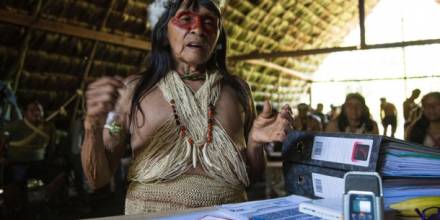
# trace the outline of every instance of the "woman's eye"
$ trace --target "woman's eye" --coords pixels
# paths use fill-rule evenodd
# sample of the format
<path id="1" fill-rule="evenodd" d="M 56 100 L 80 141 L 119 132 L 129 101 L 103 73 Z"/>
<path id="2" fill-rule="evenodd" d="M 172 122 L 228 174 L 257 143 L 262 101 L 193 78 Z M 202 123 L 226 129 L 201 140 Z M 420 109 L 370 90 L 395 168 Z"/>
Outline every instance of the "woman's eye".
<path id="1" fill-rule="evenodd" d="M 181 16 L 179 20 L 182 22 L 190 22 L 191 21 L 191 17 L 189 16 Z"/>
<path id="2" fill-rule="evenodd" d="M 216 21 L 214 19 L 210 18 L 206 18 L 205 20 L 204 18 L 204 23 L 208 25 L 214 26 L 216 23 Z"/>

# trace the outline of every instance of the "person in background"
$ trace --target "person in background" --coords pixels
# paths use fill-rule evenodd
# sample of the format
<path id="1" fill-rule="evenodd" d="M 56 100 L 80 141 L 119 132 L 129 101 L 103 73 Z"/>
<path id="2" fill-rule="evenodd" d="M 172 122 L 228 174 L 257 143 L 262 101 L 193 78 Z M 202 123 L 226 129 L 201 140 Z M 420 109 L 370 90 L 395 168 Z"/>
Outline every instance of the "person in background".
<path id="1" fill-rule="evenodd" d="M 405 139 L 410 141 L 437 148 L 440 148 L 440 92 L 431 92 L 422 97 L 422 111 L 423 113 L 420 118 L 413 123 L 414 124 L 409 125 L 406 131 Z"/>
<path id="2" fill-rule="evenodd" d="M 322 125 L 317 116 L 312 115 L 309 110 L 310 110 L 310 108 L 307 104 L 303 103 L 301 103 L 297 106 L 298 114 L 294 119 L 294 121 L 293 125 L 296 130 L 303 131 L 322 131 Z"/>
<path id="3" fill-rule="evenodd" d="M 26 194 L 27 190 L 27 181 L 31 179 L 42 180 L 46 188 L 46 199 L 49 200 L 59 192 L 66 183 L 66 175 L 63 171 L 62 167 L 65 162 L 56 154 L 56 129 L 53 124 L 44 120 L 44 110 L 39 101 L 34 100 L 27 103 L 24 110 L 24 119 L 13 122 L 7 125 L 1 129 L 1 139 L 3 139 L 6 147 L 3 160 L 5 164 L 5 195 L 18 196 L 8 192 L 17 192 L 21 195 Z M 10 201 L 16 201 L 16 199 L 7 197 L 5 201 L 7 207 Z M 14 205 L 24 206 L 25 200 L 20 203 Z"/>
<path id="4" fill-rule="evenodd" d="M 322 125 L 322 126 L 324 130 L 326 126 L 328 122 L 328 120 L 327 115 L 323 113 L 323 105 L 322 103 L 318 103 L 316 108 L 313 112 L 313 115 L 317 116 L 318 117 L 319 117 L 321 125 Z"/>
<path id="5" fill-rule="evenodd" d="M 345 102 L 341 108 L 341 112 L 337 118 L 329 123 L 326 130 L 328 132 L 339 132 L 361 134 L 379 134 L 377 123 L 373 120 L 371 118 L 369 110 L 362 95 L 358 93 L 351 93 L 346 96 Z"/>
<path id="6" fill-rule="evenodd" d="M 420 109 L 419 105 L 417 105 L 415 101 L 420 95 L 421 91 L 418 89 L 414 89 L 411 94 L 411 96 L 404 101 L 403 105 L 404 123 L 405 123 L 404 126 L 405 128 L 412 122 L 417 118 L 420 116 Z"/>
<path id="7" fill-rule="evenodd" d="M 380 108 L 380 114 L 381 120 L 384 130 L 383 135 L 387 135 L 388 126 L 391 126 L 391 137 L 394 137 L 397 127 L 397 110 L 394 104 L 390 103 L 386 101 L 386 97 L 385 99 L 384 97 L 380 99 L 381 103 Z"/>
<path id="8" fill-rule="evenodd" d="M 327 123 L 327 125 L 329 121 L 335 120 L 338 116 L 340 112 L 340 109 L 336 106 L 332 104 L 330 106 L 330 110 L 326 115 L 327 121 L 328 119 Z"/>

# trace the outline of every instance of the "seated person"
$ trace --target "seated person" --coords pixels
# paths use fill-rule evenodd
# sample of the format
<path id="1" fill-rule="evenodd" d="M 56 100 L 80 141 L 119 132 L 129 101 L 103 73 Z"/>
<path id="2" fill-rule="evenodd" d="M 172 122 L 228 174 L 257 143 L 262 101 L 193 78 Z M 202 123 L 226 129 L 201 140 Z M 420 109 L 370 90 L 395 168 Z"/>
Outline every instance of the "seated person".
<path id="1" fill-rule="evenodd" d="M 47 185 L 47 196 L 50 197 L 53 193 L 59 189 L 60 183 L 64 181 L 64 175 L 54 165 L 59 161 L 55 156 L 55 150 L 56 130 L 53 124 L 45 121 L 43 117 L 44 113 L 42 105 L 37 101 L 31 101 L 25 106 L 24 119 L 13 122 L 5 126 L 1 131 L 2 139 L 6 146 L 3 161 L 6 163 L 4 177 L 5 185 L 5 194 L 8 189 L 15 191 L 19 190 L 22 193 L 27 190 L 27 180 L 34 178 L 43 181 Z"/>
<path id="2" fill-rule="evenodd" d="M 432 92 L 425 95 L 422 99 L 422 105 L 423 113 L 420 118 L 408 127 L 406 131 L 405 139 L 414 142 L 433 147 L 440 148 L 440 92 Z"/>
<path id="3" fill-rule="evenodd" d="M 315 116 L 309 113 L 309 107 L 308 105 L 304 103 L 300 103 L 297 107 L 298 112 L 298 116 L 294 118 L 294 122 L 293 124 L 294 128 L 300 131 L 322 131 L 322 125 L 320 121 L 316 118 L 318 116 Z"/>
<path id="4" fill-rule="evenodd" d="M 370 118 L 370 114 L 369 109 L 366 105 L 364 97 L 358 93 L 351 93 L 346 96 L 345 102 L 342 106 L 340 115 L 336 119 L 331 121 L 328 125 L 326 129 L 327 132 L 339 132 L 361 134 L 378 134 L 378 127 L 376 122 Z"/>
<path id="5" fill-rule="evenodd" d="M 55 149 L 55 139 L 54 135 L 56 130 L 53 124 L 49 122 L 45 122 L 43 117 L 44 113 L 42 105 L 37 101 L 32 101 L 25 106 L 25 118 L 6 125 L 2 130 L 2 134 L 9 136 L 9 145 L 7 151 L 7 156 L 8 160 L 16 162 L 35 162 L 44 161 L 46 154 L 51 157 Z"/>

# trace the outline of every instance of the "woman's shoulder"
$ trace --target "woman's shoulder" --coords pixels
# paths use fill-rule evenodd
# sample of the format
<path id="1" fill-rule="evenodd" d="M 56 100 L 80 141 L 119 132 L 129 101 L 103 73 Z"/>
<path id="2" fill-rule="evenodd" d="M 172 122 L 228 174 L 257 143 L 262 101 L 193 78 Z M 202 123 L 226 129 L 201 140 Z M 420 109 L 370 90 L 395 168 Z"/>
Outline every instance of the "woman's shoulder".
<path id="1" fill-rule="evenodd" d="M 138 74 L 133 74 L 128 76 L 123 79 L 123 83 L 124 83 L 126 87 L 132 90 L 134 89 L 139 82 L 141 80 L 142 76 Z"/>

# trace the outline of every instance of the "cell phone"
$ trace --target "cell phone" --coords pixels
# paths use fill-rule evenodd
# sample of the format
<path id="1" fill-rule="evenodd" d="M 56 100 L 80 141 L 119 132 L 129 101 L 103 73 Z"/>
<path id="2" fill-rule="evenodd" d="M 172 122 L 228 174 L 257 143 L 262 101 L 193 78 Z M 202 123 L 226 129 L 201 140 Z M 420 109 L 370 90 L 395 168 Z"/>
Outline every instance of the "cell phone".
<path id="1" fill-rule="evenodd" d="M 357 172 L 353 171 L 345 174 L 344 179 L 345 184 L 344 205 L 344 220 L 383 220 L 383 197 L 382 182 L 381 178 L 378 173 L 374 172 Z"/>

